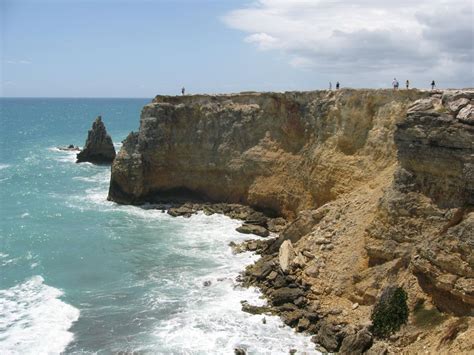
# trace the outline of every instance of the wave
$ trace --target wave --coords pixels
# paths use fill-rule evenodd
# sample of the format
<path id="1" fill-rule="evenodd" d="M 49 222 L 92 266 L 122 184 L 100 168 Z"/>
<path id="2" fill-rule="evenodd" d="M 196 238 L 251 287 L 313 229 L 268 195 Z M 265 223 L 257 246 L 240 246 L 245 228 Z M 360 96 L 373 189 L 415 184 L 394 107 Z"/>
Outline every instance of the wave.
<path id="1" fill-rule="evenodd" d="M 0 170 L 3 170 L 8 168 L 12 165 L 6 164 L 4 164 L 0 163 Z"/>
<path id="2" fill-rule="evenodd" d="M 0 290 L 0 346 L 3 354 L 60 354 L 73 339 L 73 334 L 68 330 L 79 317 L 79 310 L 72 306 L 60 300 L 63 291 L 45 284 L 42 276 L 35 276 L 25 282 L 5 290 Z"/>
<path id="3" fill-rule="evenodd" d="M 235 281 L 238 274 L 260 257 L 250 252 L 233 255 L 228 243 L 232 241 L 238 242 L 248 239 L 249 235 L 244 235 L 234 231 L 240 222 L 221 215 L 204 216 L 201 212 L 186 221 L 182 231 L 182 239 L 174 240 L 173 252 L 202 260 L 213 260 L 208 269 L 197 275 L 193 269 L 183 271 L 174 286 L 187 289 L 185 298 L 179 312 L 170 318 L 160 322 L 154 332 L 155 342 L 160 350 L 166 353 L 199 354 L 204 353 L 234 353 L 235 348 L 245 348 L 247 353 L 270 354 L 288 354 L 290 349 L 297 349 L 299 353 L 317 353 L 309 336 L 300 334 L 284 324 L 279 317 L 264 315 L 253 315 L 243 312 L 241 300 L 254 305 L 262 305 L 267 304 L 257 288 L 243 288 Z M 148 350 L 154 350 L 151 346 Z"/>

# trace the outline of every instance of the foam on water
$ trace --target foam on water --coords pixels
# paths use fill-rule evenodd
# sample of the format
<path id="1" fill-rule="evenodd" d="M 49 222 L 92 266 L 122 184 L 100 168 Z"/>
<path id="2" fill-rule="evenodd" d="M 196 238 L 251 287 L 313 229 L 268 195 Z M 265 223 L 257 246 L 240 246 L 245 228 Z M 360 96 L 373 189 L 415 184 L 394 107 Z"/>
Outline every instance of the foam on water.
<path id="1" fill-rule="evenodd" d="M 249 354 L 288 354 L 290 349 L 297 349 L 299 353 L 315 354 L 314 346 L 309 337 L 297 333 L 285 324 L 277 317 L 265 315 L 251 315 L 242 311 L 241 301 L 245 300 L 254 305 L 263 305 L 267 302 L 262 299 L 262 293 L 255 288 L 241 288 L 235 280 L 238 274 L 249 264 L 255 261 L 259 257 L 251 253 L 244 253 L 233 255 L 228 244 L 231 240 L 238 242 L 250 238 L 235 231 L 240 222 L 220 215 L 206 216 L 201 213 L 187 220 L 182 240 L 177 241 L 175 252 L 200 258 L 212 258 L 216 265 L 210 269 L 208 273 L 197 277 L 192 270 L 181 273 L 179 283 L 191 289 L 180 311 L 171 318 L 159 323 L 155 331 L 156 342 L 164 353 L 194 354 L 207 353 L 233 353 L 235 348 L 245 348 Z M 204 281 L 211 281 L 210 286 L 204 286 Z M 265 317 L 266 324 L 262 324 Z"/>
<path id="2" fill-rule="evenodd" d="M 25 282 L 5 290 L 0 290 L 0 341 L 3 354 L 57 354 L 63 351 L 73 338 L 73 334 L 67 330 L 79 317 L 79 310 L 60 300 L 61 291 L 45 284 L 42 276 L 35 276 Z"/>
<path id="3" fill-rule="evenodd" d="M 0 163 L 0 170 L 3 170 L 8 168 L 11 166 L 8 164 L 4 164 Z"/>

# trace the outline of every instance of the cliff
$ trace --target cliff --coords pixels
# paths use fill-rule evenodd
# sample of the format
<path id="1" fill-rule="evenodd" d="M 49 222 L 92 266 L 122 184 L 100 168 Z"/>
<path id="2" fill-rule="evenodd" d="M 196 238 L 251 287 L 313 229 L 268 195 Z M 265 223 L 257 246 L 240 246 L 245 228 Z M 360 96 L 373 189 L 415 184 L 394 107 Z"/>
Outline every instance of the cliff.
<path id="1" fill-rule="evenodd" d="M 165 196 L 182 194 L 219 202 L 238 202 L 293 218 L 298 211 L 319 206 L 369 181 L 375 175 L 395 162 L 395 148 L 393 137 L 395 124 L 403 120 L 407 106 L 414 100 L 429 95 L 415 91 L 400 92 L 343 90 L 339 92 L 273 93 L 256 93 L 212 96 L 200 95 L 179 97 L 157 96 L 152 103 L 143 107 L 139 132 L 130 134 L 113 166 L 110 196 L 112 200 L 123 203 L 141 203 Z"/>
<path id="2" fill-rule="evenodd" d="M 298 299 L 291 301 L 310 314 L 316 311 L 325 324 L 312 327 L 310 319 L 276 304 L 276 312 L 299 329 L 316 333 L 316 341 L 334 350 L 346 349 L 351 340 L 368 337 L 361 329 L 368 323 L 373 305 L 387 286 L 398 285 L 408 291 L 410 321 L 397 335 L 384 342 L 376 342 L 374 349 L 393 351 L 470 351 L 474 348 L 472 316 L 474 307 L 474 146 L 474 91 L 442 91 L 341 90 L 329 92 L 246 93 L 231 95 L 158 96 L 142 110 L 139 133 L 130 133 L 113 163 L 109 199 L 122 203 L 136 204 L 174 199 L 197 200 L 246 204 L 273 216 L 282 216 L 292 221 L 274 242 L 270 242 L 260 251 L 264 256 L 247 272 L 249 284 L 257 284 L 270 299 L 285 289 L 285 283 L 297 288 Z"/>

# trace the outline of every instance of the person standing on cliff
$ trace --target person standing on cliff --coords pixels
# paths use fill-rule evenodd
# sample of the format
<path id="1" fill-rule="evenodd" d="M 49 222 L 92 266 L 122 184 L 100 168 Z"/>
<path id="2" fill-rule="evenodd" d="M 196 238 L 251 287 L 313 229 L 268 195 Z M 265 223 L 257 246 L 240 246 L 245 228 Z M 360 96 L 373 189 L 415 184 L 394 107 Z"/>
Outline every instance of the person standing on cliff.
<path id="1" fill-rule="evenodd" d="M 340 84 L 338 81 L 336 84 L 336 90 L 339 90 L 340 86 Z"/>
<path id="2" fill-rule="evenodd" d="M 436 84 L 434 80 L 432 80 L 431 84 L 431 88 L 433 91 L 436 86 Z"/>
<path id="3" fill-rule="evenodd" d="M 399 83 L 397 79 L 395 77 L 393 81 L 392 80 L 392 85 L 394 90 L 397 90 L 399 86 Z"/>
<path id="4" fill-rule="evenodd" d="M 186 88 L 182 87 L 181 92 L 184 97 L 185 94 L 185 89 Z"/>
<path id="5" fill-rule="evenodd" d="M 409 84 L 410 84 L 408 79 L 407 81 L 406 79 L 406 87 L 407 91 L 409 88 Z"/>

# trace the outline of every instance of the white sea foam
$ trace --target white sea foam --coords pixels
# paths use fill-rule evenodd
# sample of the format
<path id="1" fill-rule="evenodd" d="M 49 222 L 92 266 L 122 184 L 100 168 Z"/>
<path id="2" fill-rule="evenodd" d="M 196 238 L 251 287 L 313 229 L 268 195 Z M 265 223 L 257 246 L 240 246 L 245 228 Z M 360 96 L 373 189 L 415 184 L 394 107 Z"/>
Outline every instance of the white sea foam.
<path id="1" fill-rule="evenodd" d="M 8 164 L 4 164 L 0 163 L 0 170 L 3 170 L 8 168 L 11 166 Z"/>
<path id="2" fill-rule="evenodd" d="M 297 349 L 299 354 L 317 354 L 315 347 L 308 336 L 303 335 L 284 325 L 278 317 L 263 315 L 251 315 L 242 311 L 241 301 L 245 300 L 254 305 L 263 305 L 266 301 L 262 299 L 262 294 L 255 288 L 242 288 L 235 281 L 237 274 L 259 257 L 249 253 L 233 255 L 227 244 L 231 241 L 241 241 L 250 238 L 233 230 L 241 223 L 220 215 L 206 216 L 202 213 L 187 219 L 183 234 L 182 240 L 175 241 L 175 252 L 203 259 L 210 258 L 217 264 L 208 274 L 197 277 L 193 271 L 183 272 L 177 282 L 190 289 L 184 305 L 179 313 L 159 324 L 154 332 L 155 340 L 161 351 L 184 354 L 219 353 L 233 353 L 235 348 L 244 348 L 249 354 L 288 354 L 290 349 Z M 211 286 L 204 286 L 204 281 L 211 281 Z M 266 324 L 262 324 L 265 317 Z"/>
<path id="3" fill-rule="evenodd" d="M 56 147 L 52 147 L 48 148 L 49 151 L 57 153 L 57 155 L 54 159 L 57 161 L 65 163 L 75 163 L 76 161 L 76 156 L 78 152 L 79 151 L 73 151 L 63 150 Z"/>
<path id="4" fill-rule="evenodd" d="M 68 331 L 71 326 L 79 317 L 79 310 L 60 300 L 61 291 L 45 284 L 42 276 L 35 276 L 25 282 L 5 290 L 0 290 L 0 346 L 2 354 L 58 354 L 62 352 L 73 338 L 73 334 Z"/>

